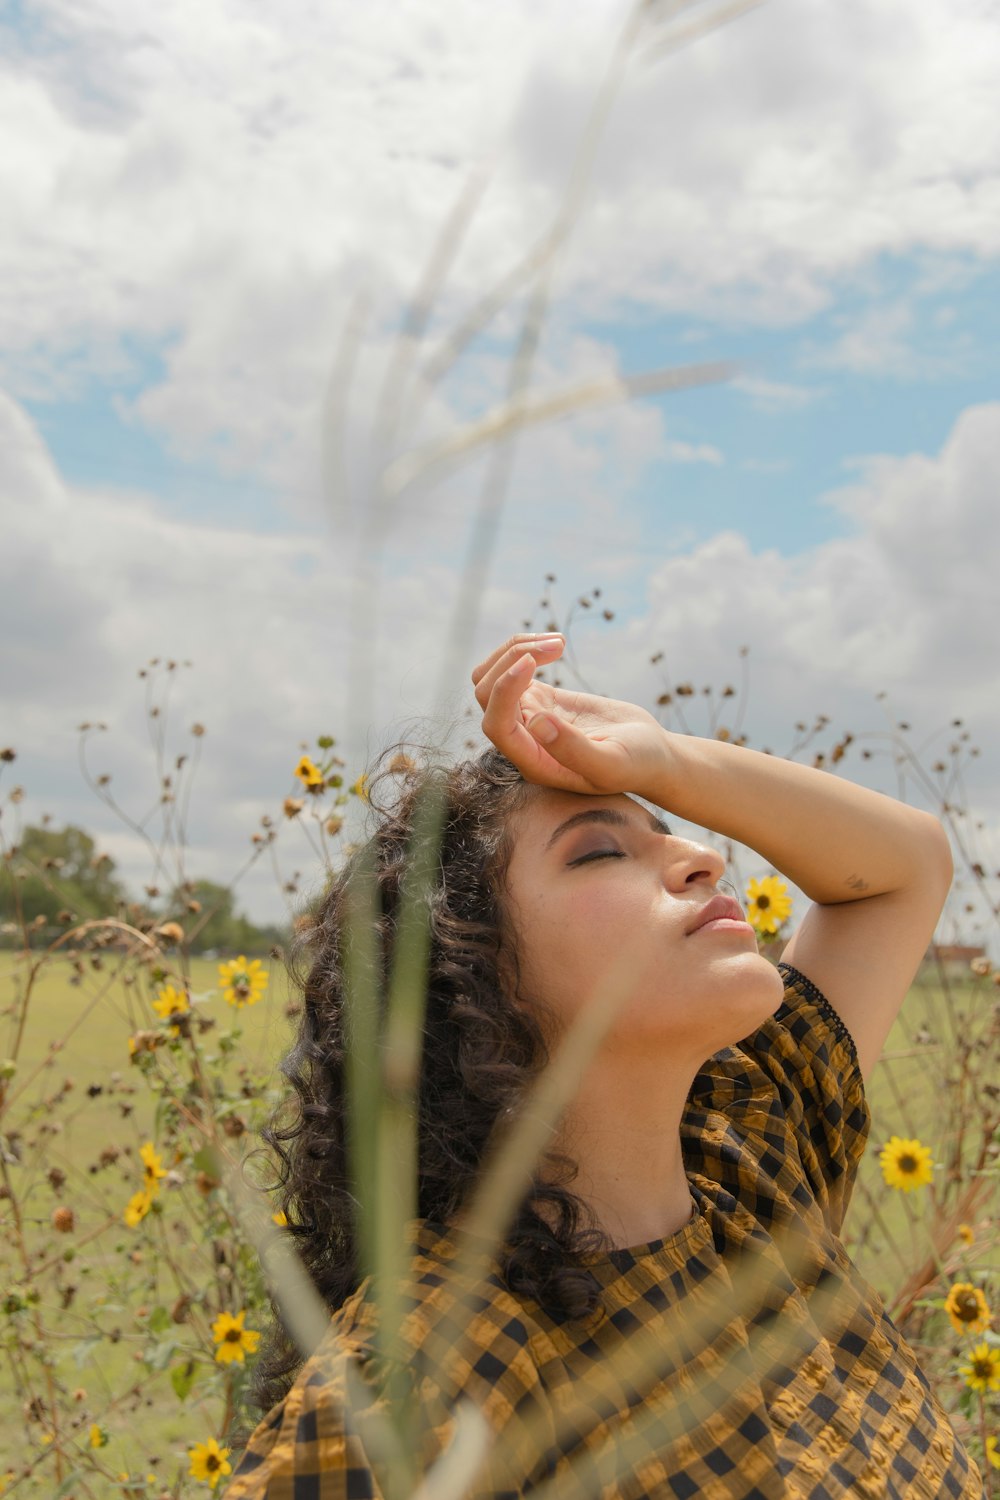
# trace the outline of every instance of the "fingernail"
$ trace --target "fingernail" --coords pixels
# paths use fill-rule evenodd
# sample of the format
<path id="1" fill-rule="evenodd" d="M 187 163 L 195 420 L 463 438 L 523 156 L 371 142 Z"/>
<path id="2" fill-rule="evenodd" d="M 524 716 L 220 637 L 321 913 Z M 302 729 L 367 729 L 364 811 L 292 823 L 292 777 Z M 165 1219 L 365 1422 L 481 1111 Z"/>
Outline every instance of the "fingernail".
<path id="1" fill-rule="evenodd" d="M 544 744 L 552 743 L 557 736 L 557 727 L 555 721 L 549 717 L 543 715 L 532 721 L 530 727 L 531 732 L 535 738 Z"/>
<path id="2" fill-rule="evenodd" d="M 562 637 L 547 637 L 533 642 L 531 649 L 537 652 L 550 650 L 562 645 Z"/>

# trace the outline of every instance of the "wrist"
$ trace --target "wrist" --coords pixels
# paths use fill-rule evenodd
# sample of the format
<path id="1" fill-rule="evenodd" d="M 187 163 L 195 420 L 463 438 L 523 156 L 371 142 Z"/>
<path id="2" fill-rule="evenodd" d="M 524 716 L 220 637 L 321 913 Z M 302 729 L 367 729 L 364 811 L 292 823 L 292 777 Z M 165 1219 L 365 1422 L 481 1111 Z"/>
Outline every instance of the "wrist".
<path id="1" fill-rule="evenodd" d="M 647 764 L 643 769 L 642 784 L 636 788 L 638 795 L 667 811 L 680 812 L 677 802 L 682 780 L 681 768 L 685 757 L 684 741 L 690 738 L 667 730 L 656 723 Z"/>

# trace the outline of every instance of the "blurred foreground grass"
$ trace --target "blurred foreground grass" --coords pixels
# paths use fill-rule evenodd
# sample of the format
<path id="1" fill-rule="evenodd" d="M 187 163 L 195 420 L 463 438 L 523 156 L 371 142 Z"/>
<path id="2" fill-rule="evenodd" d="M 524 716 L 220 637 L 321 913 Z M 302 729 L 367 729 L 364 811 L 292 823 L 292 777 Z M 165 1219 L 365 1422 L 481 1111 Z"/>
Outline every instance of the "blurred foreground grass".
<path id="1" fill-rule="evenodd" d="M 113 979 L 101 990 L 75 984 L 69 963 L 48 962 L 35 984 L 18 1067 L 19 1080 L 35 1076 L 22 1101 L 20 1115 L 48 1138 L 32 1169 L 9 1163 L 8 1171 L 20 1172 L 20 1208 L 37 1253 L 50 1240 L 53 1259 L 75 1246 L 71 1272 L 77 1290 L 60 1317 L 47 1308 L 55 1380 L 68 1390 L 82 1389 L 81 1406 L 112 1416 L 123 1401 L 139 1414 L 128 1423 L 108 1424 L 109 1442 L 101 1457 L 119 1475 L 157 1479 L 130 1492 L 124 1477 L 115 1492 L 158 1495 L 162 1484 L 189 1484 L 177 1470 L 177 1454 L 217 1426 L 218 1391 L 193 1389 L 178 1402 L 135 1390 L 137 1375 L 148 1375 L 149 1319 L 158 1317 L 168 1337 L 167 1311 L 183 1290 L 171 1273 L 171 1261 L 183 1261 L 198 1242 L 212 1246 L 204 1222 L 190 1224 L 192 1163 L 185 1164 L 186 1196 L 168 1186 L 151 1236 L 108 1225 L 108 1211 L 121 1213 L 135 1188 L 139 1147 L 162 1138 L 159 1099 L 130 1058 L 127 1039 L 136 1028 L 136 996 Z M 886 1191 L 877 1152 L 893 1132 L 916 1133 L 941 1163 L 948 1146 L 935 1049 L 976 1023 L 975 1011 L 993 1003 L 994 990 L 970 979 L 950 984 L 947 994 L 935 979 L 915 984 L 868 1084 L 873 1128 L 847 1225 L 846 1246 L 889 1304 L 927 1237 L 930 1199 Z M 192 959 L 190 969 L 192 1008 L 215 1023 L 198 1040 L 207 1065 L 222 1057 L 229 1076 L 241 1080 L 240 1128 L 252 1135 L 283 1085 L 278 1064 L 291 1043 L 293 1023 L 285 1008 L 295 1000 L 280 964 L 273 964 L 264 1001 L 234 1013 L 221 999 L 215 961 Z M 28 1463 L 38 1450 L 37 1430 L 24 1411 L 24 1395 L 11 1360 L 0 1366 L 0 1472 Z M 6 1011 L 25 982 L 25 955 L 0 954 L 0 1010 Z M 940 1348 L 948 1327 L 943 1312 L 929 1310 L 918 1332 L 928 1351 Z M 76 1221 L 72 1240 L 48 1227 L 53 1210 L 60 1203 L 73 1209 Z M 20 1281 L 12 1244 L 0 1246 L 0 1279 L 4 1287 Z M 51 1475 L 41 1470 L 23 1483 L 22 1494 L 53 1494 Z M 110 1151 L 121 1154 L 101 1168 L 101 1155 Z M 53 1169 L 66 1181 L 52 1185 Z M 58 1110 L 50 1101 L 62 1091 Z"/>

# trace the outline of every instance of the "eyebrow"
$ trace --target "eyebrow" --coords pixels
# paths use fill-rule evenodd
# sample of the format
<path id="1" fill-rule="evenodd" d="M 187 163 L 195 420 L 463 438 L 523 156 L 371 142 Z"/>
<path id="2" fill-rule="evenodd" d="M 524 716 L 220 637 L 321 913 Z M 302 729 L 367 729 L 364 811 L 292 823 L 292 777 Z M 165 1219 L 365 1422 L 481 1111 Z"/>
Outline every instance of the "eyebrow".
<path id="1" fill-rule="evenodd" d="M 583 823 L 593 823 L 606 824 L 621 828 L 628 828 L 634 822 L 618 810 L 606 808 L 596 808 L 581 811 L 573 815 L 557 826 L 550 836 L 545 846 L 545 852 L 550 851 L 561 836 Z M 652 831 L 668 836 L 670 831 L 666 823 L 651 813 L 647 813 Z"/>

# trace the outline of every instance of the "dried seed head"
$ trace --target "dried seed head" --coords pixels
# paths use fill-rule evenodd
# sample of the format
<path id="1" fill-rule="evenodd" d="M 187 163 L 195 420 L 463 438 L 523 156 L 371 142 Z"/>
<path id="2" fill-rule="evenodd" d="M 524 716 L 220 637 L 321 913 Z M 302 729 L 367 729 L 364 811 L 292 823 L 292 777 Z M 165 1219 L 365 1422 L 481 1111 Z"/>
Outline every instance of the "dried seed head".
<path id="1" fill-rule="evenodd" d="M 171 1312 L 172 1321 L 176 1324 L 182 1324 L 187 1320 L 188 1314 L 192 1301 L 191 1295 L 187 1293 L 182 1293 L 176 1300 Z"/>

